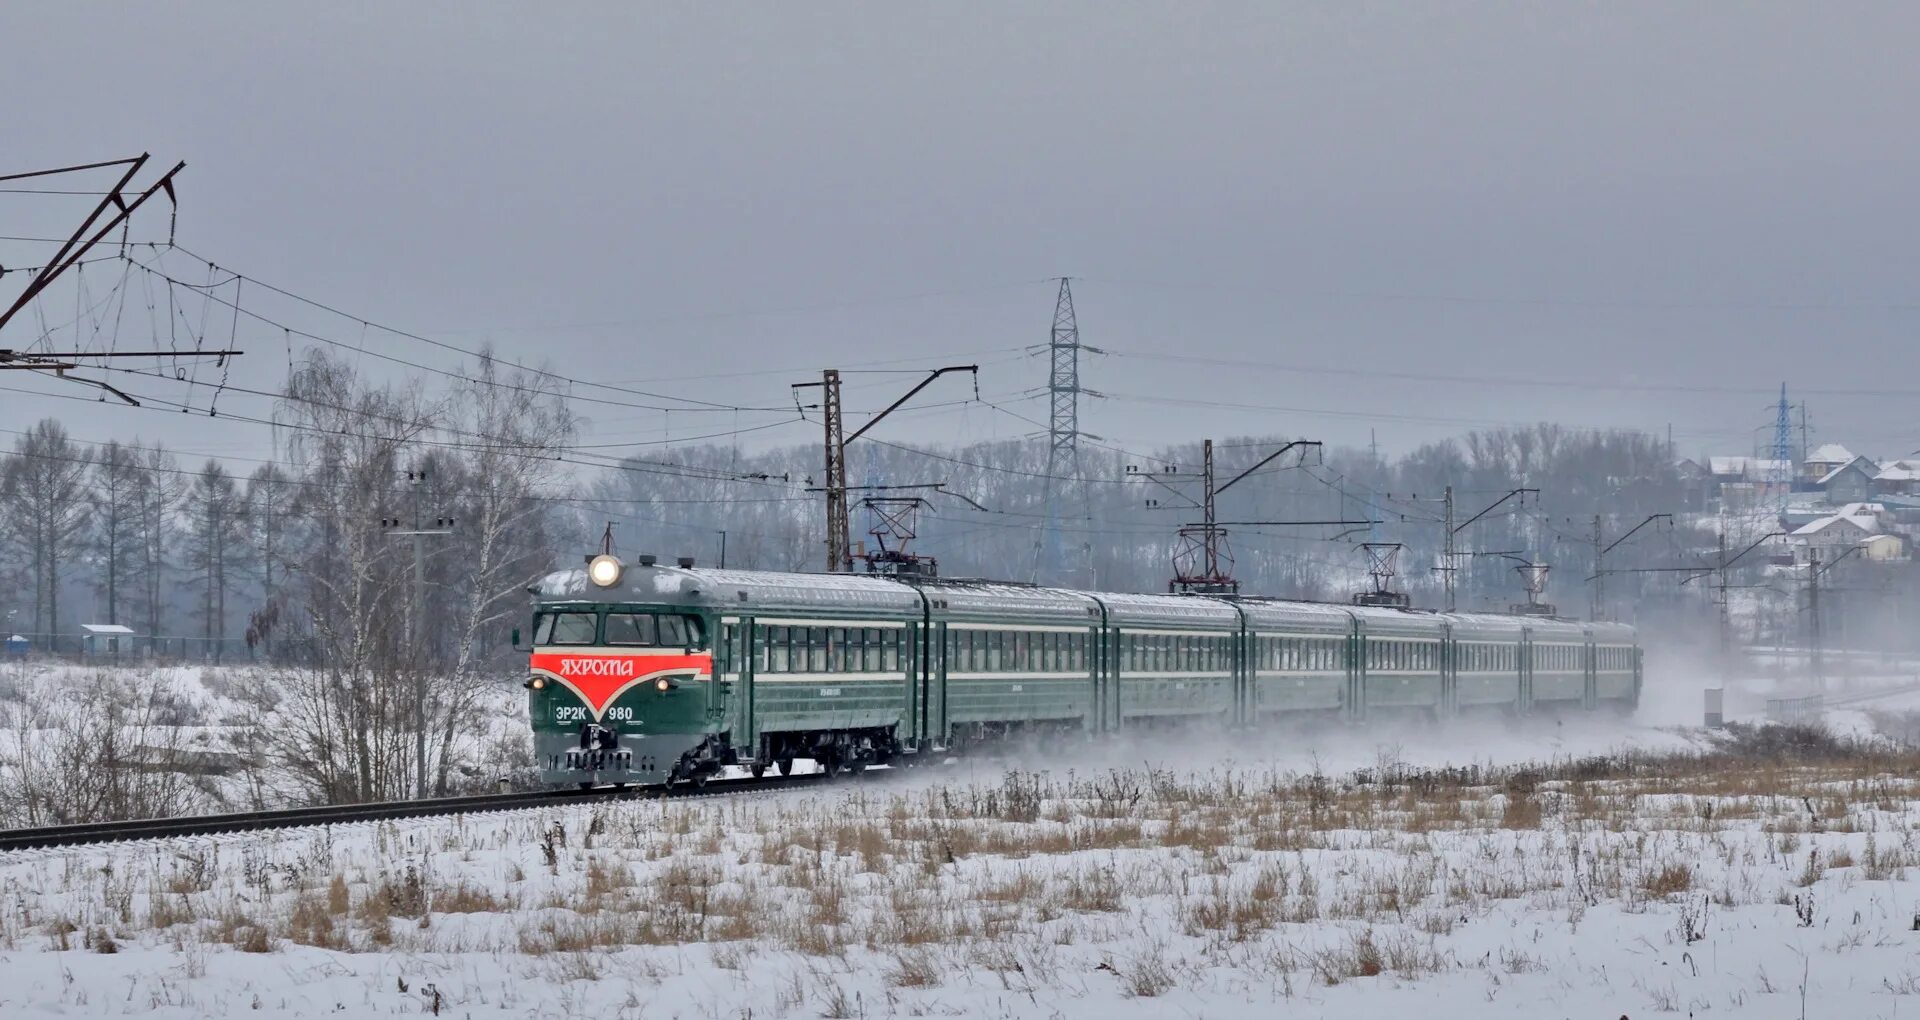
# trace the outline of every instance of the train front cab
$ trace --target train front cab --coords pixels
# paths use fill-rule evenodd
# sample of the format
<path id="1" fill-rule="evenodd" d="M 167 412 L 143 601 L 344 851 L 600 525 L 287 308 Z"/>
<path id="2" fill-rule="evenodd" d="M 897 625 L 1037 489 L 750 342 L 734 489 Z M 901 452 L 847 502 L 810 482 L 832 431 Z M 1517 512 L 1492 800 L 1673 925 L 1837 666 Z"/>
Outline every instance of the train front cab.
<path id="1" fill-rule="evenodd" d="M 534 618 L 528 690 L 535 756 L 542 783 L 548 786 L 654 784 L 689 774 L 688 764 L 717 732 L 725 709 L 724 687 L 716 682 L 708 619 L 685 607 L 567 602 L 539 605 Z"/>

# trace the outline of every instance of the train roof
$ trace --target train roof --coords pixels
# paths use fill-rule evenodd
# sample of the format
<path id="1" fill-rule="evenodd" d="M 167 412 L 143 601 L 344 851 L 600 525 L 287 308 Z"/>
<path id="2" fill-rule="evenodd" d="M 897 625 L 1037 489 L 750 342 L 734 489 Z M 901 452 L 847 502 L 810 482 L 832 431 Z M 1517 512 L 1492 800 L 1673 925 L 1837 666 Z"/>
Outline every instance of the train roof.
<path id="1" fill-rule="evenodd" d="M 590 585 L 584 567 L 548 573 L 528 589 L 541 602 L 619 602 L 676 604 L 690 607 L 861 612 L 913 615 L 922 612 L 922 592 L 936 615 L 950 619 L 1016 616 L 1065 624 L 1082 623 L 1105 607 L 1108 622 L 1123 626 L 1233 629 L 1243 613 L 1253 630 L 1344 630 L 1355 616 L 1373 633 L 1424 633 L 1435 623 L 1448 623 L 1458 637 L 1517 638 L 1524 627 L 1541 637 L 1579 637 L 1591 632 L 1596 639 L 1632 641 L 1635 631 L 1630 625 L 1474 612 L 1446 614 L 1425 610 L 1296 601 L 1259 596 L 1225 598 L 1200 595 L 1090 592 L 998 581 L 935 578 L 901 579 L 886 575 L 797 573 L 634 564 L 626 567 L 616 585 L 603 590 Z"/>
<path id="2" fill-rule="evenodd" d="M 923 605 L 917 591 L 884 576 L 851 574 L 835 575 L 637 565 L 627 565 L 617 583 L 609 588 L 595 588 L 588 580 L 584 567 L 549 573 L 530 589 L 542 601 L 616 601 L 677 604 L 718 608 L 770 606 L 793 609 L 859 610 L 918 613 Z"/>

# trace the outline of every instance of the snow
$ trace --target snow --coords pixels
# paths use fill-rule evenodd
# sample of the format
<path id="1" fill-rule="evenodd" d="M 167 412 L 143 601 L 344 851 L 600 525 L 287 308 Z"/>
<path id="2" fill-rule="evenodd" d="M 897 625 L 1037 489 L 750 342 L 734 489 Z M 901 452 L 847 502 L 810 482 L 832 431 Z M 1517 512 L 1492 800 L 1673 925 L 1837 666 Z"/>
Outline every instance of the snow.
<path id="1" fill-rule="evenodd" d="M 1164 734 L 1127 744 L 1006 755 L 771 793 L 560 808 L 0 855 L 0 1013 L 10 1017 L 144 1014 L 293 1016 L 427 1014 L 437 1002 L 448 1015 L 692 1017 L 1322 1017 L 1641 1017 L 1665 1012 L 1792 1017 L 1897 1015 L 1920 990 L 1920 874 L 1914 822 L 1920 784 L 1905 776 L 1680 767 L 1681 779 L 1551 778 L 1608 749 L 1646 756 L 1704 748 L 1706 734 L 1650 725 L 1660 717 L 1517 727 L 1491 719 L 1280 733 L 1255 753 L 1223 743 L 1175 754 Z M 1547 778 L 1491 768 L 1533 761 Z M 1435 770 L 1480 765 L 1482 779 Z"/>

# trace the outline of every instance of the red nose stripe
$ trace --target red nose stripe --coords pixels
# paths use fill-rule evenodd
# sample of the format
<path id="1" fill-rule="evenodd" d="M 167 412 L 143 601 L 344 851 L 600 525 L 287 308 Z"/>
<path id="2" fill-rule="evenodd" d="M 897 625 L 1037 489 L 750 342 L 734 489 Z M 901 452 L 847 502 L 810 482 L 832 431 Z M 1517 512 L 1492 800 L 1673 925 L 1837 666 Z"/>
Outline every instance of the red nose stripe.
<path id="1" fill-rule="evenodd" d="M 531 664 L 533 670 L 557 677 L 584 700 L 598 717 L 620 693 L 637 682 L 668 675 L 696 674 L 704 677 L 711 675 L 711 655 L 596 656 L 559 653 L 540 653 L 533 656 Z"/>

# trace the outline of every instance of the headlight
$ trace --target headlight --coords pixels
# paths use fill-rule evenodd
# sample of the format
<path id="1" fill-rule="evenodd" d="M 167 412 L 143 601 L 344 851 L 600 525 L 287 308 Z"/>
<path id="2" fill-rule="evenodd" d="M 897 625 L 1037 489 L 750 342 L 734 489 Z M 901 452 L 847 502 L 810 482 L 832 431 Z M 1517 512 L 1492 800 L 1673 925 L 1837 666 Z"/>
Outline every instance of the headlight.
<path id="1" fill-rule="evenodd" d="M 659 691 L 666 692 L 671 688 L 672 684 L 668 678 L 662 677 L 656 681 L 656 686 Z"/>
<path id="2" fill-rule="evenodd" d="M 603 554 L 594 557 L 589 563 L 588 572 L 590 580 L 596 585 L 604 588 L 613 586 L 619 581 L 624 567 L 617 557 L 609 554 Z"/>
<path id="3" fill-rule="evenodd" d="M 535 676 L 528 681 L 526 686 L 533 690 L 541 690 L 546 686 L 546 682 L 543 677 Z"/>

